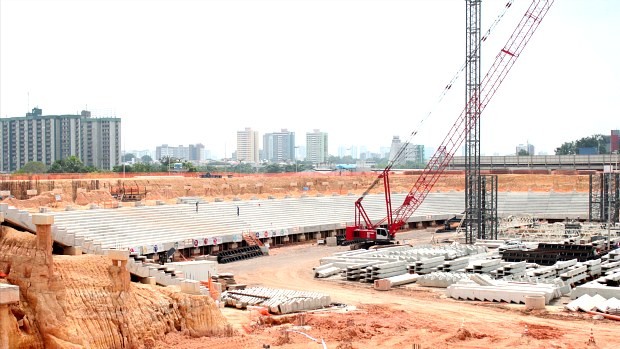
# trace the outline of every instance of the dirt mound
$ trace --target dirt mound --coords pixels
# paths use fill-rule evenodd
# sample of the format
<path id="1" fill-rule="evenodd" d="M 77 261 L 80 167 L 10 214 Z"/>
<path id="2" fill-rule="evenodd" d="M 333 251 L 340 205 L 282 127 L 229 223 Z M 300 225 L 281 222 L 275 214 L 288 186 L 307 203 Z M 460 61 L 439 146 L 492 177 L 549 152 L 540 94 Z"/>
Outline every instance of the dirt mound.
<path id="1" fill-rule="evenodd" d="M 17 207 L 21 209 L 36 209 L 40 207 L 45 206 L 56 205 L 58 202 L 55 196 L 52 192 L 46 192 L 41 194 L 25 200 L 21 200 L 14 198 L 7 198 L 1 201 L 2 203 L 6 203 L 12 206 Z M 68 202 L 72 201 L 68 198 L 63 198 L 61 195 L 61 201 Z"/>
<path id="2" fill-rule="evenodd" d="M 180 292 L 178 288 L 153 286 L 131 283 L 127 269 L 113 265 L 109 257 L 92 255 L 70 256 L 52 256 L 50 251 L 39 250 L 35 235 L 19 232 L 3 226 L 0 235 L 0 269 L 7 274 L 7 281 L 20 287 L 20 304 L 11 306 L 8 319 L 9 327 L 9 348 L 142 348 L 147 343 L 154 343 L 164 338 L 167 333 L 179 332 L 191 337 L 232 334 L 227 322 L 210 297 L 188 295 Z"/>
<path id="3" fill-rule="evenodd" d="M 108 191 L 104 190 L 92 190 L 94 191 L 82 192 L 77 193 L 75 201 L 76 204 L 82 206 L 87 205 L 92 203 L 101 204 L 111 202 L 116 202 L 116 198 L 115 200 Z"/>

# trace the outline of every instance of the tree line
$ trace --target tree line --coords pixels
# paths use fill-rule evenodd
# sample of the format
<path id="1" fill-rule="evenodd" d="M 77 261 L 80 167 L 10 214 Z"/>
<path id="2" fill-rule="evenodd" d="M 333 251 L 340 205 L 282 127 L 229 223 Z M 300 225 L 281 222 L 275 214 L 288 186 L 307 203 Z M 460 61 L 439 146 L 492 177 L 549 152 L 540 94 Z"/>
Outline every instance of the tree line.
<path id="1" fill-rule="evenodd" d="M 222 161 L 215 161 L 203 166 L 197 166 L 191 162 L 173 157 L 164 157 L 155 163 L 150 156 L 146 155 L 139 158 L 139 162 L 131 164 L 117 165 L 113 167 L 112 172 L 122 173 L 141 172 L 167 172 L 171 171 L 196 172 L 221 172 L 244 173 L 281 173 L 302 172 L 315 169 L 315 165 L 307 161 L 300 161 L 285 164 L 271 163 L 256 165 L 245 163 L 240 163 L 232 165 Z M 57 160 L 49 167 L 38 161 L 28 162 L 15 173 L 74 173 L 107 172 L 103 170 L 91 166 L 86 166 L 77 156 L 70 156 L 64 159 Z M 555 155 L 578 155 L 580 150 L 586 148 L 594 148 L 597 154 L 609 154 L 610 136 L 596 134 L 573 141 L 566 142 L 555 149 Z M 355 164 L 356 160 L 349 156 L 341 157 L 329 156 L 327 163 L 332 165 L 339 164 Z M 389 159 L 376 157 L 367 160 L 373 163 L 375 168 L 386 168 Z M 425 167 L 425 163 L 416 163 L 409 161 L 403 164 L 395 164 L 393 168 L 405 168 L 409 169 Z M 128 153 L 122 157 L 123 162 L 130 162 L 137 158 L 134 154 Z M 521 150 L 518 155 L 531 155 L 526 150 Z M 181 164 L 181 169 L 174 168 L 174 164 Z"/>

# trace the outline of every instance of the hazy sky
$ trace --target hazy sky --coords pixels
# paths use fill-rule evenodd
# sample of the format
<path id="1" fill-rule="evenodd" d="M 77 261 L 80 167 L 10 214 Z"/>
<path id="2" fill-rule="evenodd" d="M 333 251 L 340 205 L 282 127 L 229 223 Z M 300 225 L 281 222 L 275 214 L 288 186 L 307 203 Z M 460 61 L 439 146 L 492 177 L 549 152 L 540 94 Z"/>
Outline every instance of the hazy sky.
<path id="1" fill-rule="evenodd" d="M 406 140 L 430 110 L 434 111 L 412 142 L 436 148 L 460 113 L 464 103 L 464 81 L 460 78 L 444 101 L 436 107 L 439 94 L 465 60 L 465 0 L 282 0 L 278 1 L 122 0 L 0 0 L 0 117 L 24 116 L 30 107 L 40 106 L 45 114 L 69 114 L 88 108 L 96 116 L 122 117 L 123 149 L 153 149 L 159 144 L 182 145 L 201 143 L 216 157 L 229 156 L 236 147 L 236 131 L 250 127 L 262 134 L 286 129 L 295 131 L 298 145 L 305 144 L 305 133 L 317 128 L 329 134 L 330 154 L 337 154 L 338 146 L 365 146 L 373 152 L 389 145 L 394 134 Z M 482 152 L 487 155 L 513 153 L 516 145 L 528 142 L 549 155 L 564 142 L 620 128 L 620 0 L 557 0 L 482 117 Z M 528 7 L 531 0 L 517 0 L 482 49 L 482 73 L 486 71 Z M 483 32 L 499 14 L 508 0 L 483 0 Z"/>

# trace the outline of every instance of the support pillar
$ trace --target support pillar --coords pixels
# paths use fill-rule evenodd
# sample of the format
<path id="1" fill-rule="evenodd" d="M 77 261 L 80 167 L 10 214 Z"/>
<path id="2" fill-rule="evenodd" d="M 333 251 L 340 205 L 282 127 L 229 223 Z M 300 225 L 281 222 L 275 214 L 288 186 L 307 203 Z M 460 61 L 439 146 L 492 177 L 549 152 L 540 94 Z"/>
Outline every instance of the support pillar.
<path id="1" fill-rule="evenodd" d="M 53 274 L 52 240 L 52 225 L 54 222 L 54 218 L 52 215 L 44 214 L 32 214 L 32 221 L 36 228 L 36 247 L 39 252 L 36 253 L 42 253 L 44 257 L 45 263 L 48 269 L 48 277 L 51 278 Z"/>
<path id="2" fill-rule="evenodd" d="M 117 291 L 128 291 L 130 283 L 130 276 L 129 272 L 127 268 L 127 263 L 129 256 L 129 250 L 107 250 L 103 253 L 109 256 L 112 261 L 112 265 L 119 268 L 120 289 Z"/>
<path id="3" fill-rule="evenodd" d="M 9 319 L 10 314 L 9 307 L 10 304 L 19 303 L 19 287 L 14 285 L 6 284 L 0 284 L 0 348 L 8 348 L 12 347 L 11 344 L 15 345 L 15 343 L 9 343 L 9 333 L 11 329 L 11 325 Z"/>

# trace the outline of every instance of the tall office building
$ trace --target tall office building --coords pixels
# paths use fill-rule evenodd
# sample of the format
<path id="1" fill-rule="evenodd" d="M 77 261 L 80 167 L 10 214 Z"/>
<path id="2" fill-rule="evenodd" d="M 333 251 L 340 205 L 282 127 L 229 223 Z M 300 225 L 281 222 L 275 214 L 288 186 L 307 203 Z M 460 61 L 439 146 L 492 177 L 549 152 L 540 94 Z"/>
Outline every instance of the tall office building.
<path id="1" fill-rule="evenodd" d="M 182 160 L 183 161 L 189 161 L 195 163 L 200 162 L 204 160 L 204 145 L 199 143 L 200 144 L 191 144 L 187 147 L 180 145 L 176 147 L 165 144 L 156 147 L 156 159 L 160 160 L 164 158 L 170 157 Z"/>
<path id="2" fill-rule="evenodd" d="M 620 130 L 611 130 L 610 143 L 610 153 L 620 153 Z"/>
<path id="3" fill-rule="evenodd" d="M 262 159 L 272 162 L 295 161 L 295 133 L 291 132 L 286 129 L 282 129 L 280 132 L 266 133 L 263 137 L 263 152 Z"/>
<path id="4" fill-rule="evenodd" d="M 321 164 L 326 162 L 328 158 L 328 134 L 317 129 L 316 129 L 311 132 L 306 133 L 306 161 L 309 161 L 314 164 Z"/>
<path id="5" fill-rule="evenodd" d="M 237 131 L 237 142 L 236 159 L 243 162 L 250 163 L 259 163 L 259 136 L 257 131 L 254 131 L 250 128 L 246 128 L 242 131 Z"/>
<path id="6" fill-rule="evenodd" d="M 519 144 L 516 148 L 515 156 L 516 155 L 520 155 L 518 154 L 522 151 L 527 152 L 528 155 L 535 155 L 534 153 L 535 149 L 534 145 L 528 143 L 526 144 Z"/>
<path id="7" fill-rule="evenodd" d="M 424 150 L 424 145 L 407 144 L 403 143 L 398 136 L 393 136 L 389 156 L 389 161 L 394 161 L 395 164 L 404 164 L 408 162 L 411 162 L 418 165 L 425 163 Z M 398 152 L 404 147 L 405 147 L 402 152 L 397 158 Z"/>
<path id="8" fill-rule="evenodd" d="M 78 115 L 43 115 L 42 109 L 34 108 L 24 117 L 0 118 L 0 152 L 3 156 L 0 160 L 0 171 L 9 172 L 18 170 L 27 163 L 33 161 L 41 162 L 48 166 L 52 165 L 55 161 L 64 159 L 70 156 L 76 156 L 86 165 L 101 169 L 111 170 L 113 166 L 121 164 L 121 118 L 92 118 L 90 111 L 83 111 Z"/>

